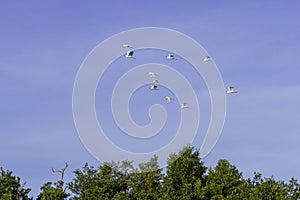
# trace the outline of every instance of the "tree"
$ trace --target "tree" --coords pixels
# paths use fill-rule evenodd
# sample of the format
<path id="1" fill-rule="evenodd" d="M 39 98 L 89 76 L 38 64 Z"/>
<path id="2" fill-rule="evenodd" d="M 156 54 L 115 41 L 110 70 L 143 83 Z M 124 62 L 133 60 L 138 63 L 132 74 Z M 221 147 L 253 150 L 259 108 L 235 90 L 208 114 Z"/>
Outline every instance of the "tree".
<path id="1" fill-rule="evenodd" d="M 294 177 L 292 177 L 289 181 L 289 183 L 287 187 L 288 187 L 288 191 L 289 199 L 294 200 L 300 199 L 300 185 Z"/>
<path id="2" fill-rule="evenodd" d="M 210 168 L 208 172 L 207 180 L 206 185 L 203 189 L 205 195 L 205 199 L 247 199 L 251 188 L 250 183 L 244 180 L 241 174 L 235 166 L 230 164 L 228 161 L 223 159 L 224 160 L 219 160 L 217 164 L 214 169 Z"/>
<path id="3" fill-rule="evenodd" d="M 71 182 L 67 183 L 63 181 L 65 171 L 69 165 L 66 163 L 65 167 L 59 170 L 52 169 L 52 173 L 60 173 L 61 177 L 57 182 L 47 182 L 41 187 L 41 191 L 36 200 L 63 200 L 67 199 L 74 200 L 136 200 L 144 199 L 159 200 L 234 200 L 241 200 L 245 199 L 254 200 L 273 200 L 282 199 L 295 200 L 300 199 L 300 185 L 294 177 L 287 184 L 283 181 L 276 181 L 273 176 L 264 179 L 261 173 L 255 173 L 253 178 L 244 179 L 241 172 L 233 165 L 224 159 L 218 161 L 217 165 L 208 169 L 199 158 L 199 152 L 192 147 L 187 146 L 180 150 L 178 154 L 174 153 L 170 154 L 167 163 L 165 174 L 158 164 L 158 157 L 154 156 L 147 162 L 139 164 L 138 168 L 134 168 L 131 161 L 106 162 L 98 168 L 90 166 L 86 163 L 82 169 L 78 169 L 74 171 L 75 177 Z M 20 177 L 13 176 L 11 171 L 4 171 L 0 166 L 0 200 L 30 200 L 28 194 L 31 189 L 24 187 L 26 182 L 21 184 Z"/>
<path id="4" fill-rule="evenodd" d="M 94 169 L 94 167 L 89 167 L 87 163 L 83 168 L 83 170 L 77 170 L 74 172 L 76 177 L 74 178 L 72 182 L 68 184 L 70 189 L 75 195 L 73 199 L 110 199 L 118 198 L 118 199 L 127 197 L 128 195 L 129 188 L 128 184 L 129 180 L 129 174 L 125 173 L 123 170 L 127 171 L 130 166 L 130 162 L 124 161 L 122 166 L 118 163 L 110 163 L 106 162 L 101 166 L 98 169 Z"/>
<path id="5" fill-rule="evenodd" d="M 162 199 L 195 199 L 195 200 L 199 199 L 203 199 L 203 195 L 200 190 L 205 184 L 206 178 L 205 173 L 207 168 L 205 167 L 203 162 L 200 159 L 199 155 L 199 151 L 194 150 L 194 148 L 189 146 L 185 146 L 178 154 L 170 154 L 169 158 L 167 162 L 168 164 L 166 172 L 166 176 L 163 182 L 163 194 Z"/>
<path id="6" fill-rule="evenodd" d="M 253 199 L 273 200 L 280 199 L 289 199 L 288 188 L 286 184 L 282 181 L 276 181 L 273 176 L 269 178 L 262 178 L 262 174 L 256 172 L 252 182 L 253 184 L 253 189 L 251 193 L 250 194 L 250 198 Z"/>
<path id="7" fill-rule="evenodd" d="M 11 171 L 6 170 L 8 171 L 2 170 L 4 169 L 0 167 L 0 199 L 3 200 L 21 200 L 19 199 L 25 200 L 29 200 L 33 198 L 28 197 L 28 193 L 32 190 L 30 188 L 26 188 L 24 187 L 26 183 L 25 181 L 21 186 L 21 181 L 20 177 L 16 176 L 13 176 Z"/>
<path id="8" fill-rule="evenodd" d="M 139 170 L 133 171 L 130 175 L 130 183 L 129 185 L 130 189 L 129 194 L 132 200 L 133 199 L 148 199 L 155 200 L 160 198 L 162 184 L 161 183 L 163 178 L 162 171 L 158 164 L 158 158 L 155 154 L 155 156 L 151 158 L 149 162 L 139 164 Z"/>
<path id="9" fill-rule="evenodd" d="M 67 186 L 64 186 L 64 181 L 63 181 L 65 170 L 67 169 L 68 165 L 68 163 L 65 163 L 65 167 L 60 170 L 54 170 L 52 167 L 52 172 L 55 173 L 60 173 L 61 175 L 61 179 L 58 181 L 54 183 L 50 182 L 45 183 L 41 188 L 41 193 L 38 195 L 37 200 L 62 200 L 66 199 L 69 195 L 70 194 L 66 193 Z"/>
<path id="10" fill-rule="evenodd" d="M 66 193 L 65 189 L 63 189 L 64 182 L 60 180 L 59 181 L 55 183 L 49 182 L 45 183 L 41 188 L 41 193 L 38 195 L 37 200 L 63 200 L 67 198 L 70 195 Z"/>

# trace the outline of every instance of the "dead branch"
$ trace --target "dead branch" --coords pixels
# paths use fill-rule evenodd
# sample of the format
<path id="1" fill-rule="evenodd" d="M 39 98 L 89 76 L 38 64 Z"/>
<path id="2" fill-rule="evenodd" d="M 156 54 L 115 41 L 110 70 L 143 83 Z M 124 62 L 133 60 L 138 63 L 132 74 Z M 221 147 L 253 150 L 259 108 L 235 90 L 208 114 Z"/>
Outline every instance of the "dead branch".
<path id="1" fill-rule="evenodd" d="M 61 182 L 63 180 L 65 171 L 67 169 L 68 165 L 67 161 L 66 163 L 65 161 L 65 167 L 59 170 L 54 170 L 56 169 L 52 168 L 52 172 L 55 173 L 60 173 L 61 175 Z"/>

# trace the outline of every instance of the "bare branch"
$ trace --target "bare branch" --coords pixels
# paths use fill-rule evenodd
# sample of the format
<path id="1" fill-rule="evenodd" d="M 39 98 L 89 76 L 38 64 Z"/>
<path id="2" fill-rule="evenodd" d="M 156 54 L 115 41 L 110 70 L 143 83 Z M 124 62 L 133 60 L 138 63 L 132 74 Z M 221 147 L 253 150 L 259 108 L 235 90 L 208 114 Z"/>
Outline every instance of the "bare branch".
<path id="1" fill-rule="evenodd" d="M 67 169 L 68 165 L 67 161 L 66 163 L 65 161 L 65 167 L 60 170 L 54 170 L 52 167 L 52 172 L 55 173 L 60 173 L 61 175 L 61 182 L 63 180 L 65 171 Z"/>

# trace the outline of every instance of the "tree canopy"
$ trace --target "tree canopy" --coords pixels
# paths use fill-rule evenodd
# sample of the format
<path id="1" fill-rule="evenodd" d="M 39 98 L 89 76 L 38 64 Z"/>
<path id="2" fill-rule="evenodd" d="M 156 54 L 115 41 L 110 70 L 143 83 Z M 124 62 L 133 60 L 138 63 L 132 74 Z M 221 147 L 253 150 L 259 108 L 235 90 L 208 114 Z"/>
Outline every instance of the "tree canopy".
<path id="1" fill-rule="evenodd" d="M 197 200 L 235 200 L 239 199 L 262 200 L 274 200 L 281 199 L 293 200 L 300 199 L 300 185 L 293 176 L 288 183 L 275 180 L 274 177 L 263 177 L 262 174 L 255 172 L 253 178 L 245 179 L 239 170 L 227 160 L 223 159 L 219 160 L 215 167 L 206 167 L 199 157 L 199 151 L 190 146 L 186 146 L 177 153 L 170 154 L 166 168 L 162 169 L 158 164 L 158 157 L 154 155 L 148 162 L 139 164 L 138 168 L 133 167 L 132 161 L 106 162 L 99 167 L 89 166 L 87 162 L 82 168 L 74 171 L 74 176 L 73 180 L 67 183 L 63 181 L 63 174 L 68 165 L 61 170 L 52 170 L 62 174 L 61 179 L 56 182 L 46 182 L 40 189 L 40 193 L 36 199 L 39 200 L 63 200 L 67 199 L 78 200 L 103 200 L 107 199 L 120 200 L 180 200 L 184 199 Z M 25 188 L 25 183 L 18 177 L 13 175 L 12 171 L 6 171 L 0 168 L 0 200 L 28 200 L 34 198 L 29 196 L 30 188 Z"/>
<path id="2" fill-rule="evenodd" d="M 33 199 L 28 197 L 28 193 L 32 190 L 29 188 L 25 188 L 26 182 L 23 182 L 21 185 L 21 181 L 20 177 L 12 175 L 12 171 L 6 171 L 2 168 L 0 166 L 0 199 L 3 200 L 16 200 L 20 199 L 25 200 Z"/>

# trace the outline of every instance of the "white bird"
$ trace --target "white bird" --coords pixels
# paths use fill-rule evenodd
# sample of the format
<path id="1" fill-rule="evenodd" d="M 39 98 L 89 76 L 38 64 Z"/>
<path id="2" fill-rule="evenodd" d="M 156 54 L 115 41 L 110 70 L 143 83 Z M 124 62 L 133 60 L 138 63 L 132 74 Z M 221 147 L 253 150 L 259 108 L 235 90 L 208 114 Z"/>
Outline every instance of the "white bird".
<path id="1" fill-rule="evenodd" d="M 131 46 L 127 44 L 123 44 L 122 47 L 125 48 L 133 48 Z"/>
<path id="2" fill-rule="evenodd" d="M 165 100 L 168 104 L 169 103 L 173 100 L 171 97 L 167 96 L 166 95 Z"/>
<path id="3" fill-rule="evenodd" d="M 182 110 L 183 109 L 188 108 L 188 104 L 187 106 L 188 103 L 187 102 L 183 102 L 181 105 Z"/>
<path id="4" fill-rule="evenodd" d="M 154 80 L 152 81 L 153 85 L 156 85 L 158 82 L 158 80 Z"/>
<path id="5" fill-rule="evenodd" d="M 206 56 L 203 60 L 205 61 L 203 62 L 207 62 L 212 61 L 211 57 L 210 56 Z"/>
<path id="6" fill-rule="evenodd" d="M 168 54 L 167 57 L 167 59 L 172 60 L 174 59 L 174 55 L 172 54 Z"/>
<path id="7" fill-rule="evenodd" d="M 148 72 L 149 77 L 155 77 L 159 75 L 153 72 Z"/>
<path id="8" fill-rule="evenodd" d="M 157 90 L 157 85 L 151 85 L 150 89 L 153 90 Z"/>
<path id="9" fill-rule="evenodd" d="M 228 94 L 236 93 L 238 92 L 234 90 L 234 86 L 229 86 L 226 92 Z"/>
<path id="10" fill-rule="evenodd" d="M 126 55 L 124 56 L 127 58 L 135 58 L 133 56 L 134 52 L 132 51 L 127 51 Z"/>

